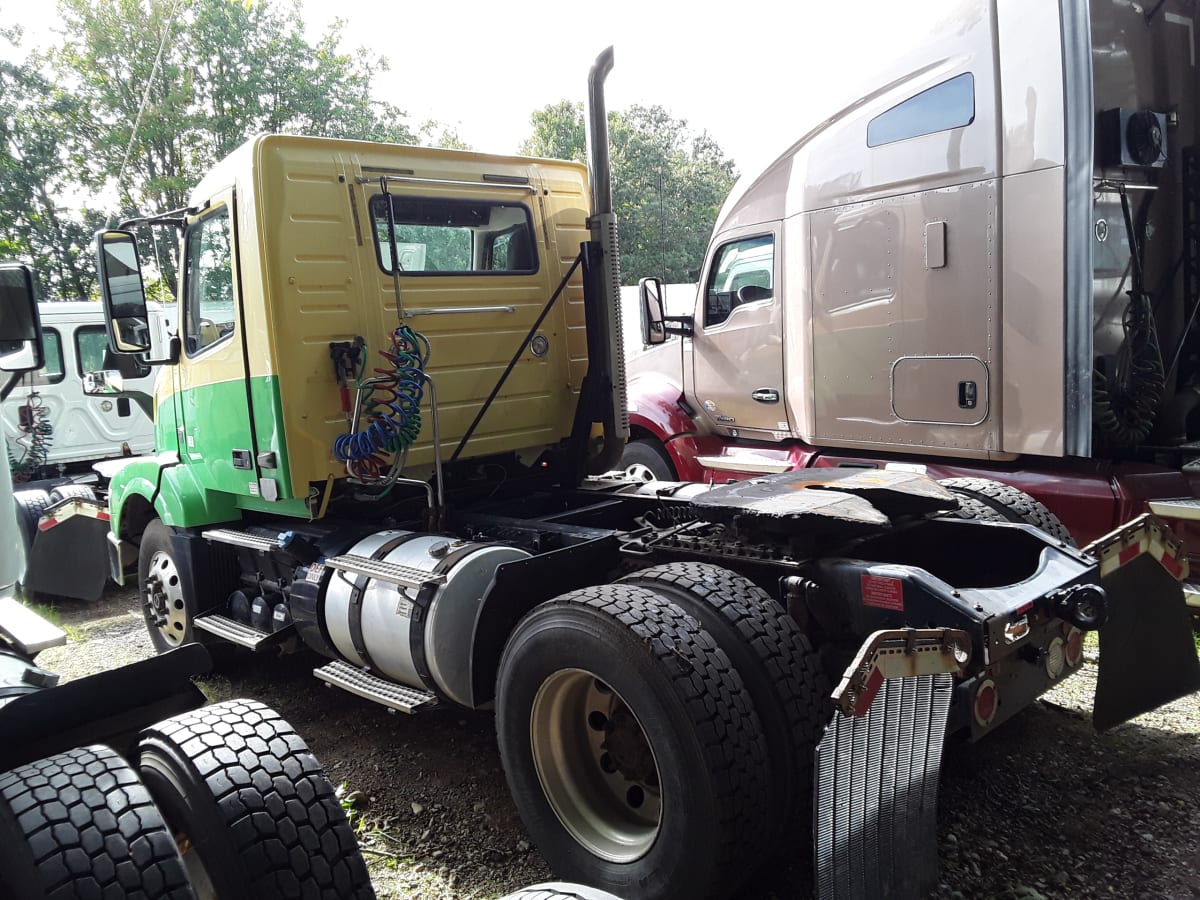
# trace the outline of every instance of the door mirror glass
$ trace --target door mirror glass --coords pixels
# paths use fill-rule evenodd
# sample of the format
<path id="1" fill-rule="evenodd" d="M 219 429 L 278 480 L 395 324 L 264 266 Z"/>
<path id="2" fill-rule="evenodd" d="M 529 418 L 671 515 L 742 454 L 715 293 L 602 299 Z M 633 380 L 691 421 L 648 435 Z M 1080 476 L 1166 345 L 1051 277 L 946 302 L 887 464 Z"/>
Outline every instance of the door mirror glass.
<path id="1" fill-rule="evenodd" d="M 27 265 L 5 265 L 0 267 L 0 371 L 21 372 L 39 369 L 43 363 L 43 353 L 32 271 Z"/>
<path id="2" fill-rule="evenodd" d="M 135 237 L 130 233 L 123 231 L 99 231 L 97 235 L 97 260 L 110 340 L 115 351 L 126 353 L 141 353 L 151 349 L 146 298 Z"/>
<path id="3" fill-rule="evenodd" d="M 95 396 L 108 396 L 122 393 L 124 390 L 122 374 L 116 370 L 99 370 L 101 371 L 86 372 L 83 377 L 83 391 L 86 395 Z"/>
<path id="4" fill-rule="evenodd" d="M 665 343 L 667 338 L 661 281 L 656 277 L 646 277 L 639 280 L 639 296 L 641 308 L 642 335 L 643 345 L 654 346 Z"/>

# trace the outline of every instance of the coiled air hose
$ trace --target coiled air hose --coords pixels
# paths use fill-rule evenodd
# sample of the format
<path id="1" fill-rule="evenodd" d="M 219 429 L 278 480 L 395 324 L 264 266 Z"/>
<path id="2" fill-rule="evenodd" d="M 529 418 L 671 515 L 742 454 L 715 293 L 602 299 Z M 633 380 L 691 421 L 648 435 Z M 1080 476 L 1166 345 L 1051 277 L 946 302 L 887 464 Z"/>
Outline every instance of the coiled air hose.
<path id="1" fill-rule="evenodd" d="M 397 461 L 401 463 L 409 448 L 417 439 L 421 430 L 421 408 L 426 378 L 424 370 L 431 353 L 429 341 L 422 335 L 404 324 L 391 333 L 391 349 L 378 351 L 388 365 L 376 368 L 374 377 L 362 381 L 360 370 L 355 389 L 366 393 L 361 402 L 365 424 L 361 430 L 339 436 L 333 446 L 335 458 L 346 464 L 349 475 L 368 480 L 380 479 L 391 465 L 386 455 L 402 454 Z"/>
<path id="2" fill-rule="evenodd" d="M 26 434 L 15 441 L 23 450 L 21 459 L 13 459 L 11 452 L 9 457 L 13 480 L 19 482 L 27 481 L 35 474 L 38 468 L 47 464 L 49 450 L 52 442 L 53 426 L 49 418 L 50 410 L 42 404 L 40 395 L 36 391 L 29 394 L 23 407 L 20 428 Z"/>

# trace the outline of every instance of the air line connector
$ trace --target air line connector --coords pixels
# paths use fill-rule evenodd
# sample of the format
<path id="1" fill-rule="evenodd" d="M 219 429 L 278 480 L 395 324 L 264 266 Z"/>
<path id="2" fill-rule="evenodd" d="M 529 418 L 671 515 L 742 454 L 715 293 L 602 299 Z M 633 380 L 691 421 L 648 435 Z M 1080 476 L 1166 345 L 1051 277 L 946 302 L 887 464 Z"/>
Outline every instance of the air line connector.
<path id="1" fill-rule="evenodd" d="M 352 411 L 351 386 L 356 383 L 365 341 L 361 336 L 356 336 L 352 342 L 329 342 L 329 349 L 341 398 L 342 409 L 348 420 Z"/>

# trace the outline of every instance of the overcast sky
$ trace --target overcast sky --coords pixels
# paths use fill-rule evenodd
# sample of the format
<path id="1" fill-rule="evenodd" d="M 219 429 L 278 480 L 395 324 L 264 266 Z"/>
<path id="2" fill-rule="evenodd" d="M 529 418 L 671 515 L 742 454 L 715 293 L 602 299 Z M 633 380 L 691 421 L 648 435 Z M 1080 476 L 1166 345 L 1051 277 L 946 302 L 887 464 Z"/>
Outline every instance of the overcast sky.
<path id="1" fill-rule="evenodd" d="M 846 94 L 858 63 L 869 54 L 892 51 L 881 43 L 864 40 L 861 28 L 846 29 L 847 22 L 876 21 L 894 49 L 905 33 L 921 26 L 922 4 L 869 0 L 766 2 L 660 2 L 656 0 L 607 0 L 571 3 L 560 0 L 439 0 L 380 2 L 376 0 L 309 1 L 301 8 L 314 42 L 336 15 L 345 21 L 343 50 L 365 49 L 388 60 L 390 71 L 380 74 L 375 92 L 410 114 L 413 125 L 431 117 L 453 127 L 475 150 L 512 153 L 530 132 L 529 116 L 535 109 L 563 99 L 584 100 L 589 66 L 604 46 L 615 46 L 616 64 L 607 84 L 608 108 L 658 104 L 697 130 L 708 130 L 744 173 L 769 150 L 796 136 L 797 125 L 788 117 L 799 97 L 818 92 Z M 0 1 L 0 23 L 26 27 L 26 47 L 52 43 L 56 4 L 52 0 Z"/>

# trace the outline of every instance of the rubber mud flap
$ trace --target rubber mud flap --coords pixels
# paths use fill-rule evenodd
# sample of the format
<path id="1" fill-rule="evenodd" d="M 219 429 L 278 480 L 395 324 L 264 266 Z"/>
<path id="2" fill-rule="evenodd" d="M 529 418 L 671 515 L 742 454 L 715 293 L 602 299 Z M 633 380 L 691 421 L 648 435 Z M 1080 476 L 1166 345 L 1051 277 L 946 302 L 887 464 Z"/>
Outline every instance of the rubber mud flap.
<path id="1" fill-rule="evenodd" d="M 814 805 L 816 896 L 819 900 L 918 900 L 931 894 L 938 882 L 937 831 L 937 793 L 944 737 L 953 688 L 952 674 L 940 674 L 884 679 L 865 714 L 851 717 L 837 710 L 816 752 L 816 785 Z"/>
<path id="2" fill-rule="evenodd" d="M 1200 689 L 1200 665 L 1192 635 L 1191 618 L 1184 599 L 1180 582 L 1151 554 L 1143 554 L 1101 579 L 1108 600 L 1108 620 L 1100 630 L 1100 662 L 1092 721 L 1098 730 L 1107 729 Z"/>
<path id="3" fill-rule="evenodd" d="M 109 526 L 107 515 L 102 518 L 78 513 L 58 520 L 52 526 L 36 532 L 28 557 L 26 570 L 22 583 L 26 589 L 44 594 L 94 602 L 102 596 L 109 576 L 107 541 Z"/>

